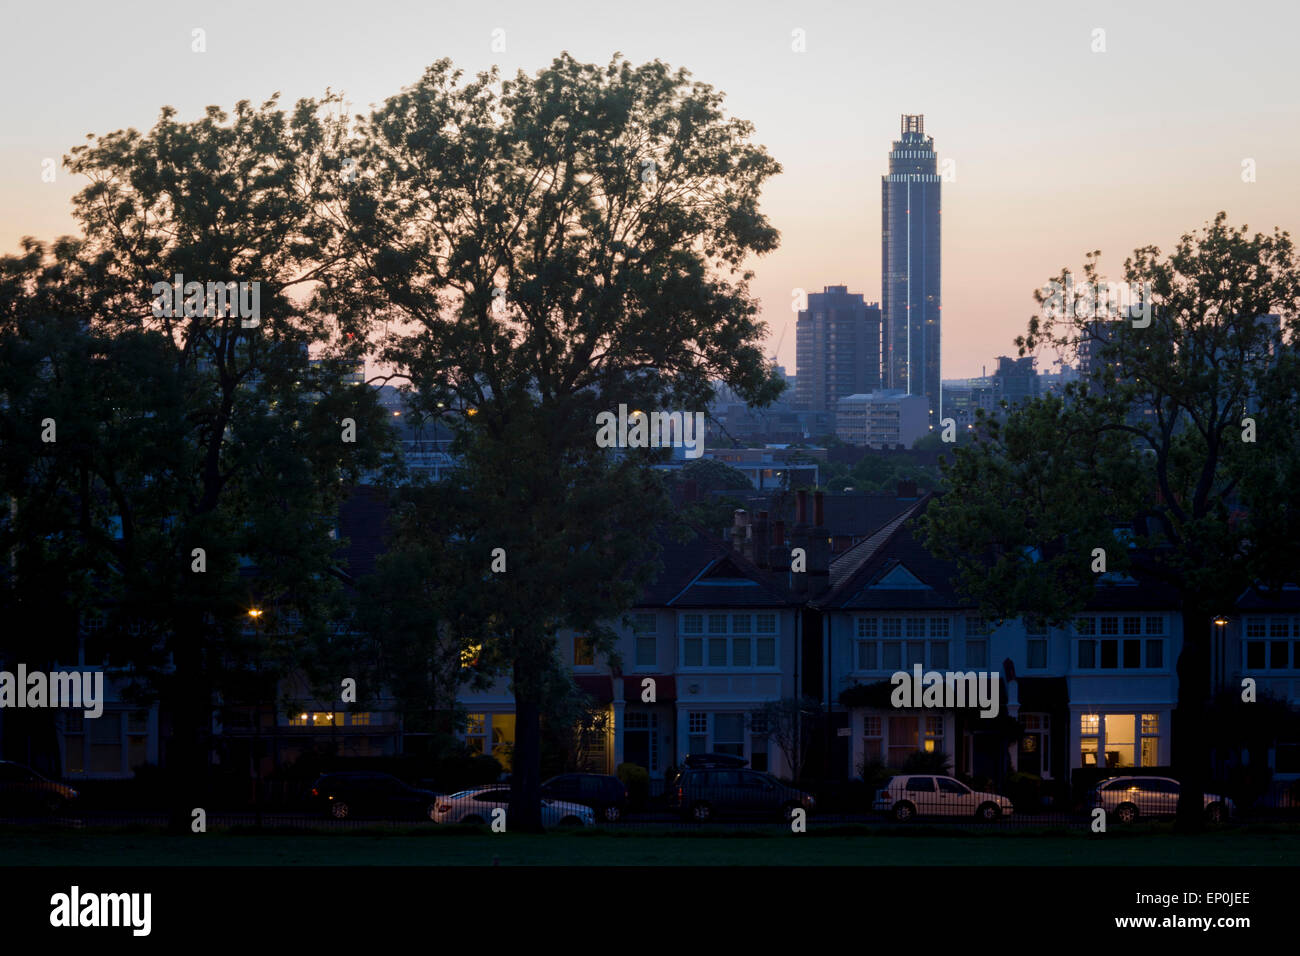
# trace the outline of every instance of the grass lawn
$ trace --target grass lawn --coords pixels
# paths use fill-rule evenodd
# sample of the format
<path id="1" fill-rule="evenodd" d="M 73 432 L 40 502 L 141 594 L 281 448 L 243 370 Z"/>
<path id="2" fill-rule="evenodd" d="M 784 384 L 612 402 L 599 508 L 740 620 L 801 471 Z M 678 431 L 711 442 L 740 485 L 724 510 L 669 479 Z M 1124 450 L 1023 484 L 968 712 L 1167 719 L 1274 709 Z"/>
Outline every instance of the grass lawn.
<path id="1" fill-rule="evenodd" d="M 535 835 L 465 831 L 227 832 L 173 836 L 153 830 L 66 831 L 33 829 L 0 833 L 0 865 L 21 866 L 159 865 L 163 866 L 388 865 L 439 866 L 597 865 L 602 866 L 910 865 L 1109 866 L 1221 866 L 1288 865 L 1300 864 L 1300 830 L 1293 828 L 1227 829 L 1194 836 L 1175 835 L 1166 828 L 1107 833 L 1010 831 L 992 834 L 920 829 L 893 830 L 840 827 L 806 834 L 771 833 L 591 832 Z"/>

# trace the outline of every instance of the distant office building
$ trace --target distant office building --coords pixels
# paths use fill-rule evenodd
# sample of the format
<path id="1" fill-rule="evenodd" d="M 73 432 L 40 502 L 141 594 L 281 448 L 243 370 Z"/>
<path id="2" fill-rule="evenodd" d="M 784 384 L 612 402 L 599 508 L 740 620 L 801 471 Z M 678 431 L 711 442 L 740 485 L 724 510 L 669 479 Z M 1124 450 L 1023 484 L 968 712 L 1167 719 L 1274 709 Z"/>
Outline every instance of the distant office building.
<path id="1" fill-rule="evenodd" d="M 847 395 L 873 390 L 880 386 L 880 341 L 881 313 L 878 304 L 865 302 L 863 294 L 849 293 L 846 286 L 826 286 L 824 292 L 808 294 L 807 308 L 798 315 L 796 345 L 795 406 L 801 410 L 834 412 L 838 399 Z"/>
<path id="2" fill-rule="evenodd" d="M 1034 356 L 1013 359 L 1007 356 L 999 356 L 997 369 L 994 374 L 999 400 L 1005 400 L 1009 406 L 1014 406 L 1038 399 L 1042 394 Z"/>
<path id="3" fill-rule="evenodd" d="M 837 404 L 836 423 L 836 436 L 848 444 L 877 448 L 891 448 L 901 445 L 909 449 L 916 440 L 929 432 L 928 403 L 924 396 L 914 396 L 900 390 L 887 390 L 864 394 L 857 394 L 841 398 Z"/>
<path id="4" fill-rule="evenodd" d="M 883 387 L 928 397 L 931 425 L 940 417 L 941 274 L 940 269 L 940 182 L 932 137 L 925 137 L 922 115 L 904 115 L 901 119 L 901 134 L 889 154 L 889 173 L 882 177 L 882 263 Z"/>

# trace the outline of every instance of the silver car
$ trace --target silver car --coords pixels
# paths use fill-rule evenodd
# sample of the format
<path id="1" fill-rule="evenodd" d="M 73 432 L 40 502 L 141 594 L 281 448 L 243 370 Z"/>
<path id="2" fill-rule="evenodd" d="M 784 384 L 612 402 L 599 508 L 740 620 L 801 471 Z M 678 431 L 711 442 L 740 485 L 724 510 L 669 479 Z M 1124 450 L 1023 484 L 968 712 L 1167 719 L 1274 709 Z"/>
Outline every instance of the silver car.
<path id="1" fill-rule="evenodd" d="M 919 816 L 961 817 L 970 816 L 989 822 L 1014 812 L 1010 799 L 998 794 L 976 791 L 952 777 L 931 774 L 893 776 L 878 792 L 873 806 L 875 810 L 891 814 L 899 822 L 907 822 Z"/>
<path id="2" fill-rule="evenodd" d="M 490 787 L 462 791 L 439 798 L 430 818 L 439 823 L 487 824 L 493 822 L 495 809 L 508 810 L 511 790 L 501 787 Z M 594 813 L 589 807 L 562 801 L 542 799 L 542 822 L 544 827 L 594 826 Z"/>
<path id="3" fill-rule="evenodd" d="M 1169 777 L 1147 776 L 1121 776 L 1102 780 L 1089 792 L 1087 802 L 1089 809 L 1100 807 L 1113 814 L 1121 823 L 1131 823 L 1139 817 L 1174 816 L 1181 789 L 1178 781 Z M 1221 795 L 1207 792 L 1203 795 L 1206 818 L 1212 822 L 1222 822 L 1233 815 L 1235 808 L 1231 800 Z"/>

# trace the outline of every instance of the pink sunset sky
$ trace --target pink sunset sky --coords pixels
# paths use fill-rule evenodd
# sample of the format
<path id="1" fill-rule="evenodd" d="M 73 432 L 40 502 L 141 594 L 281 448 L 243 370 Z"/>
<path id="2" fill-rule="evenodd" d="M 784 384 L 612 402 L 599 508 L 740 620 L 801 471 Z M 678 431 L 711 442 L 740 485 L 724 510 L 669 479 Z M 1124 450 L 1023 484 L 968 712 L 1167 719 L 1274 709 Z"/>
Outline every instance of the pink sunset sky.
<path id="1" fill-rule="evenodd" d="M 560 50 L 602 64 L 616 51 L 634 62 L 659 58 L 724 91 L 729 112 L 755 123 L 756 137 L 785 168 L 764 191 L 764 209 L 782 235 L 780 250 L 754 261 L 754 289 L 770 327 L 768 351 L 794 373 L 793 291 L 840 283 L 876 302 L 880 297 L 880 182 L 901 113 L 922 113 L 941 160 L 954 160 L 955 180 L 943 185 L 943 377 L 968 377 L 1008 353 L 1033 309 L 1032 292 L 1063 266 L 1080 267 L 1086 250 L 1101 249 L 1105 271 L 1117 278 L 1126 254 L 1141 244 L 1168 248 L 1225 209 L 1232 223 L 1262 230 L 1300 228 L 1300 112 L 1293 66 L 1300 8 L 1293 2 L 1218 4 L 1195 2 L 1051 4 L 671 2 L 620 5 L 604 2 L 283 3 L 148 3 L 11 7 L 0 45 L 5 120 L 0 145 L 0 252 L 12 252 L 25 235 L 48 239 L 74 231 L 69 200 L 82 183 L 60 168 L 55 183 L 41 182 L 42 159 L 61 156 L 91 133 L 152 126 L 165 103 L 192 120 L 210 103 L 229 109 L 240 98 L 260 102 L 278 89 L 283 102 L 343 89 L 357 111 L 415 81 L 428 63 L 447 55 L 469 74 L 496 64 L 506 73 L 543 68 Z M 195 28 L 206 30 L 206 53 L 190 51 Z M 1242 178 L 1246 161 L 1253 161 L 1254 182 Z"/>

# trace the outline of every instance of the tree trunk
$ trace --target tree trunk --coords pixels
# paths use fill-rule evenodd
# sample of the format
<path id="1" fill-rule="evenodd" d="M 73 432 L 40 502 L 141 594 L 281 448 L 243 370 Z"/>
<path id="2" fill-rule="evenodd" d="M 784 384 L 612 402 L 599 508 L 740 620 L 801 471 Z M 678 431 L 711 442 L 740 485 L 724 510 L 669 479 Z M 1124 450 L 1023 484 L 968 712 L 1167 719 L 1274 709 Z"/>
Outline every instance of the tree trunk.
<path id="1" fill-rule="evenodd" d="M 208 812 L 207 769 L 211 719 L 211 691 L 201 647 L 203 621 L 191 614 L 178 630 L 174 647 L 175 678 L 172 684 L 173 730 L 169 752 L 169 812 L 168 833 L 190 833 L 194 809 L 201 808 Z"/>
<path id="2" fill-rule="evenodd" d="M 534 833 L 542 831 L 540 780 L 540 703 L 535 694 L 521 693 L 520 661 L 516 661 L 516 735 L 512 761 L 511 795 L 508 817 L 509 831 Z"/>
<path id="3" fill-rule="evenodd" d="M 1210 696 L 1210 653 L 1213 610 L 1187 601 L 1183 613 L 1183 647 L 1178 660 L 1178 701 L 1172 720 L 1172 769 L 1181 786 L 1175 821 L 1175 831 L 1187 833 L 1199 832 L 1205 829 L 1204 796 L 1210 760 L 1210 749 L 1207 720 L 1207 709 Z"/>

